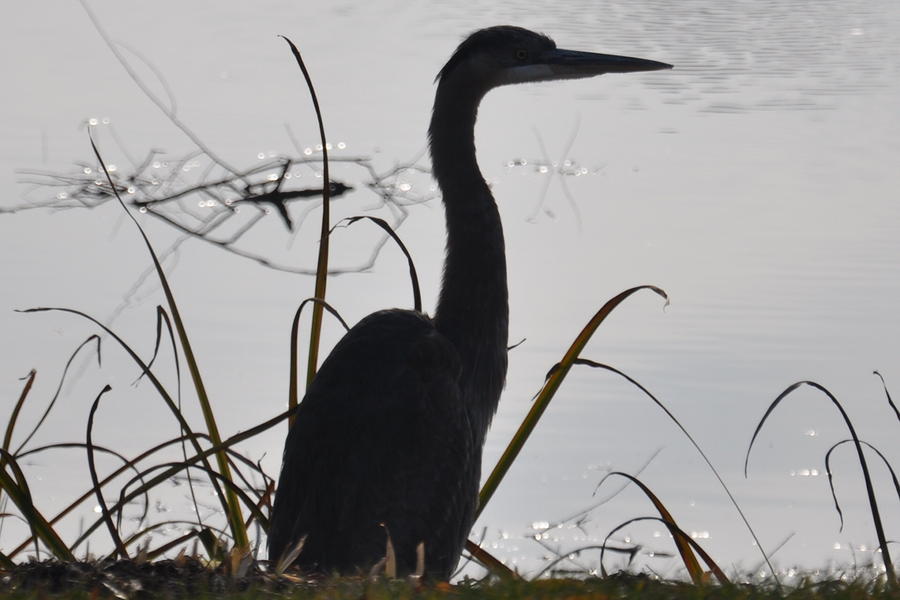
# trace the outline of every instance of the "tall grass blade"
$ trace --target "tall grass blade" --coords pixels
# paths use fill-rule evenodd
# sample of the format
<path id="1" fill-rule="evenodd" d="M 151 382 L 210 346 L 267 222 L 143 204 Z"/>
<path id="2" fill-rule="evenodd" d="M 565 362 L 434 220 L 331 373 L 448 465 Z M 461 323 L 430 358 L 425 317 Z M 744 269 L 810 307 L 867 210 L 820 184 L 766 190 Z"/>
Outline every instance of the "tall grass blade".
<path id="1" fill-rule="evenodd" d="M 703 583 L 703 572 L 687 540 L 691 537 L 674 534 L 674 529 L 681 531 L 674 519 L 662 502 L 643 482 L 627 473 L 617 471 L 613 471 L 604 476 L 598 484 L 597 489 L 609 478 L 613 476 L 620 476 L 629 480 L 641 489 L 647 497 L 654 505 L 663 521 L 673 533 L 673 538 L 683 562 L 694 583 L 698 585 Z M 721 583 L 728 583 L 729 581 L 725 574 L 711 558 L 705 559 L 710 569 Z"/>
<path id="2" fill-rule="evenodd" d="M 101 357 L 101 342 L 100 337 L 94 334 L 90 336 L 75 349 L 67 361 L 54 394 L 38 421 L 25 438 L 18 446 L 14 454 L 18 455 L 22 450 L 30 441 L 43 424 L 55 405 L 61 393 L 69 370 L 79 352 L 92 341 L 96 342 L 96 351 L 98 366 L 102 364 Z"/>
<path id="3" fill-rule="evenodd" d="M 134 498 L 145 493 L 146 491 L 167 480 L 173 475 L 190 468 L 198 469 L 208 475 L 210 479 L 216 479 L 224 486 L 235 494 L 254 515 L 264 527 L 268 527 L 268 520 L 256 507 L 256 501 L 231 480 L 227 479 L 215 470 L 192 464 L 187 465 L 182 462 L 171 462 L 153 466 L 140 472 L 140 477 L 136 477 L 126 483 L 119 495 L 119 500 L 109 508 L 110 514 L 124 510 L 128 503 Z M 98 528 L 105 522 L 102 517 L 92 523 L 83 530 L 72 546 L 76 547 L 82 543 Z M 131 491 L 126 491 L 129 486 L 140 478 L 148 477 L 153 471 L 162 471 L 163 476 L 157 475 L 148 479 L 147 483 L 141 485 Z"/>
<path id="4" fill-rule="evenodd" d="M 649 397 L 675 424 L 687 438 L 710 469 L 742 520 L 744 524 L 757 546 L 776 583 L 780 587 L 781 583 L 769 558 L 745 514 L 712 462 L 693 437 L 668 408 L 653 394 L 637 381 L 625 373 L 612 366 L 586 359 L 578 359 L 575 363 L 609 371 L 622 377 Z"/>
<path id="5" fill-rule="evenodd" d="M 608 545 L 603 545 L 591 544 L 582 546 L 558 556 L 549 563 L 536 575 L 531 579 L 538 580 L 548 573 L 552 573 L 555 566 L 564 561 L 570 560 L 570 556 L 575 555 L 591 550 L 597 550 L 615 552 L 628 555 L 628 564 L 630 565 L 640 550 L 640 546 L 634 546 L 630 548 L 613 547 Z M 654 556 L 673 556 L 673 555 L 665 553 L 655 553 Z"/>
<path id="6" fill-rule="evenodd" d="M 601 323 L 621 302 L 638 291 L 646 289 L 653 291 L 668 302 L 668 297 L 662 289 L 651 285 L 643 285 L 626 290 L 608 301 L 592 318 L 575 339 L 556 368 L 548 377 L 529 411 L 480 491 L 476 517 L 482 512 L 524 445 L 528 438 L 577 358 Z"/>
<path id="7" fill-rule="evenodd" d="M 609 492 L 598 500 L 592 502 L 590 505 L 562 518 L 548 524 L 547 530 L 554 529 L 572 521 L 580 528 L 589 514 L 593 511 L 607 503 L 622 493 L 630 484 L 628 481 L 621 483 L 621 486 Z M 662 451 L 663 447 L 659 447 L 636 469 L 632 473 L 633 476 L 638 477 L 644 472 Z"/>
<path id="8" fill-rule="evenodd" d="M 416 269 L 411 255 L 406 247 L 389 223 L 383 219 L 377 217 L 367 216 L 353 216 L 345 219 L 331 229 L 330 234 L 335 229 L 345 223 L 349 226 L 361 220 L 368 220 L 374 223 L 384 230 L 396 243 L 407 259 L 411 283 L 413 290 L 413 306 L 415 311 L 421 312 L 421 293 Z"/>
<path id="9" fill-rule="evenodd" d="M 120 454 L 110 449 L 94 445 L 94 452 L 103 452 L 111 454 L 122 460 L 123 465 L 114 470 L 98 483 L 101 488 L 129 469 L 133 470 L 138 474 L 140 473 L 135 465 L 155 453 L 167 447 L 187 439 L 183 436 L 159 444 L 143 452 L 133 459 L 127 460 Z M 70 514 L 80 505 L 94 494 L 95 486 L 87 490 L 58 513 L 48 522 L 53 526 L 66 516 Z M 87 447 L 85 443 L 57 443 L 28 450 L 20 455 L 18 459 L 50 449 L 59 449 L 74 448 L 83 449 Z M 15 556 L 27 547 L 34 539 L 28 538 L 11 552 L 10 556 Z M 145 494 L 144 513 L 141 520 L 146 517 L 146 513 L 148 502 Z"/>
<path id="10" fill-rule="evenodd" d="M 328 269 L 328 259 L 330 220 L 330 193 L 331 183 L 329 170 L 328 149 L 322 115 L 313 83 L 299 51 L 293 42 L 285 36 L 279 36 L 289 44 L 292 53 L 304 76 L 307 85 L 317 118 L 323 157 L 323 191 L 322 218 L 320 232 L 319 248 L 314 296 L 321 300 L 325 299 Z M 323 312 L 322 305 L 315 304 L 313 310 L 308 358 L 307 379 L 307 388 L 311 383 L 317 370 Z"/>
<path id="11" fill-rule="evenodd" d="M 161 265 L 145 232 L 122 200 L 92 137 L 90 137 L 90 142 L 95 155 L 118 202 L 141 234 L 152 260 L 165 295 L 193 382 L 210 437 L 214 445 L 221 445 L 221 438 L 208 396 L 184 325 L 173 294 Z M 229 522 L 234 544 L 241 548 L 249 548 L 249 542 L 239 501 L 234 493 L 226 488 L 224 509 Z M 226 480 L 232 480 L 225 451 L 215 454 L 219 470 Z"/>
<path id="12" fill-rule="evenodd" d="M 256 511 L 252 511 L 251 515 L 248 519 L 246 525 L 249 529 L 256 521 L 254 514 L 263 514 L 267 511 L 271 515 L 271 497 L 274 492 L 275 488 L 274 480 L 269 480 L 265 487 L 256 504 Z M 263 509 L 269 509 L 266 511 Z"/>
<path id="13" fill-rule="evenodd" d="M 294 410 L 299 404 L 299 396 L 298 383 L 299 379 L 298 368 L 299 358 L 298 354 L 299 324 L 303 309 L 308 303 L 312 302 L 318 305 L 320 304 L 339 320 L 345 330 L 349 330 L 349 327 L 339 313 L 324 300 L 317 298 L 307 298 L 300 305 L 296 311 L 293 319 L 290 337 L 289 393 L 288 400 L 288 406 L 290 410 Z M 288 421 L 288 428 L 293 424 L 293 415 Z"/>
<path id="14" fill-rule="evenodd" d="M 276 563 L 275 570 L 276 574 L 282 574 L 300 555 L 307 539 L 307 535 L 305 533 L 293 546 L 289 547 Z"/>
<path id="15" fill-rule="evenodd" d="M 113 471 L 99 483 L 102 487 L 129 469 L 134 469 L 136 464 L 171 445 L 180 443 L 185 440 L 191 442 L 197 453 L 175 467 L 171 467 L 162 473 L 143 483 L 141 488 L 121 498 L 119 503 L 111 509 L 111 513 L 118 511 L 127 503 L 184 470 L 185 465 L 201 462 L 209 469 L 208 456 L 220 451 L 228 451 L 232 447 L 272 428 L 293 415 L 294 410 L 287 410 L 257 425 L 232 436 L 221 445 L 203 449 L 197 444 L 197 439 L 208 439 L 205 435 L 192 433 L 165 441 L 143 452 Z M 146 369 L 138 356 L 113 332 L 91 317 L 70 309 L 32 309 L 24 312 L 37 312 L 45 310 L 56 310 L 78 314 L 96 324 L 115 340 L 130 354 L 137 364 Z M 93 486 L 64 508 L 50 520 L 49 525 L 53 525 L 69 514 L 94 494 Z M 50 448 L 84 448 L 84 444 L 76 443 L 63 443 L 33 449 L 23 453 L 21 457 Z M 35 540 L 33 535 L 18 545 L 8 556 L 16 556 Z M 167 393 L 151 371 L 148 376 L 163 397 L 167 397 Z M 84 533 L 89 534 L 100 525 L 99 521 Z M 213 486 L 218 487 L 217 479 L 211 479 Z M 95 445 L 95 451 L 100 451 L 101 447 Z M 222 498 L 222 494 L 217 492 L 218 497 Z"/>
<path id="16" fill-rule="evenodd" d="M 4 450 L 0 450 L 0 455 L 5 461 L 5 467 L 0 470 L 0 489 L 3 489 L 17 507 L 32 531 L 32 539 L 40 540 L 58 560 L 73 561 L 74 557 L 70 550 L 40 512 L 34 505 L 24 474 L 21 470 L 15 457 L 11 454 Z M 7 470 L 12 468 L 15 478 L 11 477 Z"/>
<path id="17" fill-rule="evenodd" d="M 219 452 L 228 451 L 229 448 L 277 425 L 292 415 L 293 411 L 289 410 L 273 417 L 264 422 L 230 437 L 221 445 L 204 449 L 196 455 L 189 457 L 187 461 L 158 465 L 152 469 L 163 469 L 161 472 L 149 479 L 139 487 L 126 493 L 121 491 L 118 502 L 109 509 L 111 513 L 123 510 L 125 506 L 135 498 L 188 468 L 198 468 L 209 475 L 211 482 L 217 482 L 220 478 L 223 484 L 230 487 L 235 494 L 242 499 L 247 507 L 254 515 L 263 528 L 268 528 L 268 519 L 257 508 L 257 502 L 250 498 L 236 485 L 230 480 L 223 477 L 208 467 L 193 467 L 196 462 L 205 462 L 206 457 Z M 98 520 L 86 528 L 74 545 L 77 546 L 103 523 Z M 168 441 L 166 445 L 180 441 L 177 439 Z M 142 476 L 150 471 L 142 471 Z M 139 478 L 133 478 L 131 482 L 135 481 Z"/>
<path id="18" fill-rule="evenodd" d="M 214 534 L 210 528 L 204 527 L 196 536 L 202 544 L 210 560 L 215 561 L 220 563 L 224 561 L 226 556 L 226 550 L 222 545 L 218 537 Z"/>
<path id="19" fill-rule="evenodd" d="M 156 310 L 156 327 L 153 352 L 149 361 L 147 362 L 148 370 L 152 369 L 161 349 L 164 322 L 167 328 L 174 353 L 176 357 L 174 364 L 176 371 L 176 378 L 180 383 L 180 366 L 177 357 L 177 345 L 175 342 L 173 329 L 166 312 L 161 305 L 157 305 Z M 140 380 L 144 375 L 142 372 L 135 382 Z"/>
<path id="20" fill-rule="evenodd" d="M 93 317 L 75 309 L 55 307 L 40 307 L 22 310 L 21 312 L 30 313 L 48 312 L 52 311 L 73 314 L 90 321 L 118 344 L 128 355 L 137 366 L 142 370 L 183 430 L 190 433 L 184 437 L 194 445 L 194 450 L 201 456 L 205 465 L 210 468 L 208 458 L 209 454 L 204 453 L 198 442 L 199 437 L 195 434 L 179 409 L 161 382 L 136 352 L 114 331 Z M 211 482 L 217 497 L 223 506 L 223 510 L 227 508 L 226 495 L 214 478 Z"/>
<path id="21" fill-rule="evenodd" d="M 192 530 L 180 536 L 165 543 L 158 547 L 151 550 L 147 550 L 146 554 L 147 560 L 152 561 L 161 557 L 171 550 L 184 543 L 196 538 L 199 534 L 199 530 Z"/>
<path id="22" fill-rule="evenodd" d="M 876 370 L 872 373 L 879 377 L 883 386 L 884 391 L 889 405 L 893 410 L 899 422 L 900 420 L 900 411 L 892 399 L 892 398 L 886 385 L 884 378 L 879 371 Z"/>
<path id="23" fill-rule="evenodd" d="M 215 470 L 200 465 L 192 464 L 197 461 L 191 460 L 189 464 L 183 461 L 162 463 L 152 466 L 140 471 L 138 475 L 133 477 L 123 485 L 120 495 L 120 499 L 115 506 L 116 511 L 121 511 L 131 499 L 138 495 L 142 495 L 148 490 L 153 488 L 159 482 L 153 479 L 151 483 L 143 483 L 134 490 L 126 493 L 128 487 L 148 477 L 152 472 L 162 470 L 169 473 L 177 473 L 191 469 L 200 470 L 211 478 L 217 478 L 221 484 L 231 489 L 248 509 L 255 519 L 259 521 L 264 528 L 268 528 L 268 520 L 261 510 L 258 505 L 258 499 L 251 497 L 248 493 L 232 480 L 226 478 Z"/>
<path id="24" fill-rule="evenodd" d="M 844 523 L 843 514 L 838 502 L 833 482 L 833 474 L 830 463 L 831 453 L 840 446 L 847 443 L 852 443 L 853 439 L 846 439 L 832 445 L 827 452 L 825 456 L 825 467 L 831 493 L 840 521 L 839 531 L 843 530 Z M 879 456 L 889 471 L 899 500 L 900 498 L 900 482 L 895 471 L 890 463 L 883 453 L 874 446 L 864 440 L 860 440 L 861 444 L 866 446 Z"/>
<path id="25" fill-rule="evenodd" d="M 149 371 L 157 355 L 161 344 L 162 330 L 163 324 L 167 333 L 173 354 L 176 382 L 176 398 L 177 406 L 180 412 L 182 407 L 181 386 L 181 372 L 179 355 L 173 327 L 168 314 L 161 305 L 157 305 L 157 323 L 156 340 L 153 356 L 147 366 Z M 190 471 L 187 471 L 188 487 L 198 527 L 203 526 L 199 505 L 196 494 L 195 485 Z M 182 457 L 186 460 L 187 454 L 186 439 L 181 442 Z M 188 433 L 182 426 L 180 430 L 183 435 Z M 143 371 L 139 378 L 145 376 Z"/>
<path id="26" fill-rule="evenodd" d="M 0 458 L 0 470 L 5 469 L 6 463 L 5 455 L 8 453 L 16 423 L 22 407 L 33 385 L 36 375 L 36 369 L 31 369 L 28 375 L 24 378 L 26 381 L 24 386 L 9 418 L 5 432 L 2 447 L 4 453 Z M 2 488 L 0 488 L 0 501 L 2 501 Z M 2 530 L 2 524 L 0 524 L 0 530 Z"/>
<path id="27" fill-rule="evenodd" d="M 871 513 L 882 554 L 882 558 L 888 583 L 892 588 L 897 588 L 897 580 L 882 522 L 867 463 L 862 449 L 862 445 L 849 417 L 841 404 L 833 394 L 823 386 L 813 381 L 807 381 L 795 382 L 787 388 L 771 403 L 755 429 L 746 453 L 744 471 L 746 478 L 748 467 L 749 457 L 754 443 L 764 424 L 770 415 L 783 399 L 802 386 L 809 386 L 820 391 L 828 397 L 840 413 L 847 427 L 855 446 L 862 471 Z"/>
<path id="28" fill-rule="evenodd" d="M 465 546 L 466 550 L 470 553 L 473 558 L 494 574 L 504 578 L 517 579 L 522 579 L 519 575 L 508 567 L 486 550 L 471 540 L 467 540 Z"/>
<path id="29" fill-rule="evenodd" d="M 660 517 L 636 517 L 621 524 L 610 531 L 604 540 L 601 551 L 601 571 L 604 577 L 607 575 L 603 562 L 603 557 L 607 548 L 607 543 L 610 537 L 620 530 L 635 522 L 648 521 L 655 521 L 663 523 L 669 530 L 672 535 L 673 539 L 682 541 L 695 551 L 697 552 L 720 582 L 724 585 L 731 583 L 721 570 L 717 566 L 708 553 L 694 540 L 676 524 Z M 706 582 L 705 576 L 700 582 L 694 581 L 697 586 Z"/>
<path id="30" fill-rule="evenodd" d="M 138 470 L 136 465 L 156 453 L 170 446 L 184 442 L 189 436 L 180 436 L 161 443 L 143 452 L 129 461 L 113 450 L 94 445 L 94 452 L 105 452 L 113 455 L 123 461 L 123 465 L 109 473 L 103 480 L 99 481 L 99 487 L 103 487 L 129 469 L 135 471 L 136 476 L 125 484 L 125 488 L 140 479 L 142 486 L 135 492 L 126 494 L 124 490 L 120 493 L 120 501 L 110 510 L 110 514 L 117 512 L 121 517 L 121 512 L 125 505 L 139 496 L 144 496 L 145 514 L 147 505 L 146 494 L 158 485 L 185 470 L 187 465 L 202 461 L 208 466 L 205 457 L 220 449 L 216 448 L 205 449 L 205 455 L 191 457 L 184 463 L 170 463 L 171 467 L 164 475 L 144 482 L 144 472 Z M 285 419 L 291 413 L 285 412 L 230 439 L 223 444 L 225 450 L 232 453 L 230 447 L 273 427 Z M 96 484 L 71 503 L 48 522 L 52 525 L 67 515 L 95 493 Z M 22 454 L 19 459 L 48 449 L 63 448 L 77 448 L 82 449 L 88 447 L 83 443 L 60 443 L 33 449 Z M 103 520 L 99 520 L 84 531 L 82 536 L 73 547 L 78 545 L 101 524 Z M 11 552 L 10 556 L 16 556 L 34 539 L 28 538 Z M 251 520 L 261 515 L 262 502 L 249 500 L 255 503 L 256 509 L 251 509 Z M 235 457 L 242 460 L 253 468 L 261 470 L 258 466 L 239 454 L 234 453 Z M 209 440 L 204 434 L 191 434 L 201 439 Z M 206 473 L 213 472 L 209 469 L 203 469 Z"/>
<path id="31" fill-rule="evenodd" d="M 16 424 L 22 407 L 33 385 L 36 375 L 36 369 L 31 369 L 29 373 L 25 378 L 25 384 L 9 418 L 4 436 L 2 448 L 5 451 L 9 451 L 14 429 Z M 4 461 L 0 459 L 0 468 L 2 468 Z"/>
<path id="32" fill-rule="evenodd" d="M 92 444 L 91 447 L 94 453 L 108 454 L 123 462 L 123 467 L 118 468 L 98 482 L 101 488 L 114 479 L 123 472 L 130 469 L 139 475 L 140 472 L 135 465 L 142 459 L 140 458 L 130 460 L 120 453 L 108 447 Z M 88 444 L 81 442 L 68 442 L 51 444 L 30 449 L 17 456 L 20 461 L 27 456 L 39 454 L 50 450 L 69 449 L 79 449 L 84 450 L 88 449 Z M 48 522 L 53 525 L 92 495 L 96 486 L 93 486 L 69 505 L 64 514 L 58 514 Z M 149 512 L 149 495 L 145 494 L 143 500 L 142 514 L 136 520 L 140 523 L 146 519 Z M 171 445 L 179 440 L 170 441 L 165 445 Z M 162 446 L 155 446 L 157 452 Z M 120 522 L 116 527 L 120 527 Z"/>
<path id="33" fill-rule="evenodd" d="M 91 479 L 103 520 L 106 524 L 119 556 L 126 559 L 130 559 L 127 549 L 123 543 L 116 527 L 112 519 L 101 490 L 95 464 L 92 437 L 94 418 L 101 399 L 103 395 L 111 390 L 110 385 L 105 385 L 92 404 L 89 414 L 86 432 L 86 448 L 89 471 Z"/>

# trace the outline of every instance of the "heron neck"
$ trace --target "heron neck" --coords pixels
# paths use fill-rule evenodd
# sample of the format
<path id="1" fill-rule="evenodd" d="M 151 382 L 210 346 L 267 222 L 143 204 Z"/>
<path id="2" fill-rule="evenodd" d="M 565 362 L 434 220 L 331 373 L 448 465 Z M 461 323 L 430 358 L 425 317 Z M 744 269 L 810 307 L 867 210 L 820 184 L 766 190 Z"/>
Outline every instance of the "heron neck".
<path id="1" fill-rule="evenodd" d="M 452 81 L 441 81 L 438 87 L 430 129 L 430 144 L 434 174 L 440 187 L 445 208 L 447 230 L 446 253 L 442 285 L 435 317 L 436 328 L 456 346 L 463 364 L 463 396 L 469 407 L 477 435 L 483 436 L 496 409 L 506 375 L 508 332 L 508 296 L 504 238 L 498 208 L 477 166 L 474 141 L 474 129 L 478 104 L 482 95 L 476 90 L 452 85 Z"/>

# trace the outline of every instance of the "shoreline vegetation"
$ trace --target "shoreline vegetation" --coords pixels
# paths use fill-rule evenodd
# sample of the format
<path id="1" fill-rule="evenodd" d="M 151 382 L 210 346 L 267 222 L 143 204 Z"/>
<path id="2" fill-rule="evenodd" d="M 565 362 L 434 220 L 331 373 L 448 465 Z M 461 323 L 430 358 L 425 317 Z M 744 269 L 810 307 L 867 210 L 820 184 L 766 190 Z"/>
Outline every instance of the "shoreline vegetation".
<path id="1" fill-rule="evenodd" d="M 53 560 L 24 563 L 11 570 L 0 570 L 0 598 L 116 598 L 124 600 L 134 598 L 247 598 L 272 597 L 301 600 L 326 598 L 340 600 L 411 598 L 427 599 L 452 597 L 461 599 L 542 598 L 609 600 L 639 598 L 643 600 L 670 599 L 809 599 L 895 599 L 900 597 L 885 581 L 862 570 L 846 573 L 832 573 L 826 576 L 797 574 L 791 584 L 780 586 L 774 580 L 752 583 L 735 576 L 735 583 L 698 585 L 685 581 L 664 581 L 649 575 L 620 572 L 607 577 L 569 577 L 531 580 L 500 578 L 480 581 L 465 579 L 455 584 L 421 581 L 415 578 L 391 579 L 380 576 L 353 576 L 310 579 L 288 574 L 279 575 L 254 568 L 240 577 L 230 576 L 223 567 L 211 568 L 202 560 L 182 555 L 174 559 L 151 562 L 135 560 L 66 563 Z"/>
<path id="2" fill-rule="evenodd" d="M 321 194 L 322 224 L 314 296 L 298 307 L 291 332 L 288 410 L 235 435 L 221 435 L 188 334 L 160 259 L 132 211 L 154 214 L 178 229 L 185 226 L 167 210 L 153 211 L 190 193 L 227 196 L 226 190 L 243 190 L 239 201 L 254 206 L 262 219 L 269 204 L 290 228 L 293 224 L 286 203 L 309 196 L 287 189 L 292 165 L 307 160 L 286 158 L 252 170 L 229 169 L 231 181 L 217 179 L 175 190 L 163 199 L 151 197 L 158 183 L 143 178 L 148 165 L 139 166 L 130 177 L 109 169 L 92 137 L 90 141 L 96 161 L 82 167 L 87 179 L 72 180 L 40 173 L 65 188 L 65 199 L 90 207 L 115 199 L 137 227 L 145 243 L 166 299 L 155 313 L 156 338 L 152 357 L 143 356 L 100 320 L 70 308 L 31 308 L 24 313 L 61 312 L 89 321 L 97 330 L 75 349 L 63 371 L 58 389 L 28 433 L 22 435 L 19 414 L 29 398 L 37 371 L 28 374 L 7 423 L 0 458 L 0 529 L 10 517 L 26 522 L 30 534 L 14 545 L 5 531 L 0 551 L 0 597 L 257 597 L 262 594 L 302 598 L 495 597 L 604 598 L 898 598 L 896 574 L 865 455 L 877 458 L 890 474 L 900 500 L 899 480 L 886 456 L 859 437 L 839 400 L 821 385 L 806 380 L 793 384 L 776 397 L 757 425 L 747 452 L 746 471 L 753 442 L 775 409 L 799 387 L 812 387 L 828 398 L 844 418 L 850 437 L 833 445 L 852 444 L 858 456 L 878 544 L 882 564 L 848 571 L 794 576 L 783 582 L 758 543 L 770 576 L 763 580 L 726 572 L 678 524 L 654 492 L 632 474 L 613 472 L 603 478 L 620 478 L 641 489 L 659 516 L 633 518 L 622 525 L 654 518 L 668 529 L 685 569 L 685 581 L 665 581 L 649 573 L 607 573 L 600 555 L 598 574 L 549 571 L 551 578 L 526 581 L 471 540 L 467 545 L 468 557 L 484 566 L 488 575 L 481 581 L 466 579 L 456 585 L 395 578 L 389 543 L 383 564 L 365 576 L 309 580 L 284 567 L 259 561 L 262 533 L 268 529 L 274 481 L 261 467 L 234 449 L 241 442 L 291 419 L 299 400 L 301 317 L 307 303 L 313 312 L 308 337 L 306 382 L 315 374 L 324 310 L 341 317 L 324 299 L 329 266 L 327 240 L 334 228 L 327 213 L 331 197 L 351 188 L 328 177 L 328 142 L 317 102 L 316 111 L 321 138 L 315 163 L 302 164 L 321 169 Z M 77 356 L 91 352 L 100 360 L 100 346 L 111 344 L 131 359 L 143 384 L 152 386 L 179 426 L 181 434 L 130 458 L 93 442 L 93 420 L 111 386 L 99 390 L 90 411 L 84 443 L 28 445 L 61 394 L 70 367 Z M 585 358 L 581 351 L 609 314 L 635 292 L 650 291 L 669 301 L 664 291 L 650 284 L 628 289 L 602 305 L 551 369 L 529 412 L 481 490 L 480 508 L 487 504 L 565 378 L 572 368 L 599 368 L 624 378 L 656 404 L 687 437 L 715 475 L 750 534 L 755 535 L 741 508 L 696 441 L 663 403 L 635 379 L 611 366 Z M 25 458 L 63 447 L 86 453 L 91 479 L 89 488 L 55 515 L 46 515 L 29 488 Z M 153 490 L 176 477 L 187 483 L 193 502 L 193 521 L 151 522 L 148 516 Z M 203 416 L 203 428 L 188 422 L 181 410 L 181 395 L 162 382 L 153 369 L 163 347 L 171 352 L 180 390 L 183 364 Z M 87 517 L 76 540 L 64 540 L 57 527 L 62 520 L 86 511 L 86 502 L 96 502 L 100 515 Z M 416 309 L 421 305 L 414 263 L 394 230 L 399 223 L 372 219 L 406 254 Z M 114 548 L 106 558 L 81 563 L 92 535 L 106 530 Z M 353 158 L 354 163 L 369 171 L 373 182 L 369 186 L 387 202 L 397 171 L 378 175 L 363 158 Z M 215 220 L 195 223 L 186 236 L 208 238 L 210 226 L 237 213 L 223 198 Z M 204 520 L 195 488 L 201 484 L 209 487 L 217 504 L 216 525 Z M 223 168 L 224 164 L 191 133 L 199 152 L 183 164 L 200 157 Z M 150 535 L 174 524 L 185 533 L 161 543 Z M 111 50 L 134 78 L 133 71 L 85 6 Z M 298 50 L 287 40 L 315 99 L 315 91 Z M 119 467 L 103 471 L 95 460 L 101 455 L 119 460 Z M 264 185 L 254 179 L 274 169 L 281 173 Z M 158 106 L 184 131 L 190 131 L 159 101 Z M 393 197 L 398 206 L 425 198 Z M 885 383 L 884 392 L 900 423 L 900 416 Z M 205 238 L 233 253 L 230 243 Z M 415 161 L 397 168 L 421 171 Z M 134 506 L 143 507 L 141 517 L 132 521 Z M 270 267 L 261 256 L 246 257 Z M 173 451 L 183 459 L 171 460 Z"/>

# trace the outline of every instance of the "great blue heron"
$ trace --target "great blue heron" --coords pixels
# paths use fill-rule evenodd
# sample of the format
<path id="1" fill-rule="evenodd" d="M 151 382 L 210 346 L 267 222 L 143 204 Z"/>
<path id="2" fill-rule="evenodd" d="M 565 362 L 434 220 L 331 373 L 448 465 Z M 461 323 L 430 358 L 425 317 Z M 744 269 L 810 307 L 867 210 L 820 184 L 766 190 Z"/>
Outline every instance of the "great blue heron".
<path id="1" fill-rule="evenodd" d="M 651 60 L 557 49 L 551 38 L 518 27 L 498 26 L 477 31 L 464 40 L 440 72 L 429 133 L 433 169 L 445 206 L 447 237 L 443 281 L 434 317 L 411 310 L 384 310 L 365 317 L 342 338 L 325 361 L 303 399 L 287 437 L 269 533 L 269 559 L 275 562 L 305 537 L 297 564 L 312 571 L 349 573 L 369 568 L 384 556 L 388 536 L 393 546 L 399 571 L 411 572 L 416 566 L 416 547 L 424 541 L 426 573 L 447 580 L 457 563 L 473 522 L 485 436 L 497 406 L 507 371 L 508 301 L 504 240 L 498 208 L 475 160 L 474 129 L 478 104 L 488 90 L 506 84 L 586 77 L 609 73 L 668 69 L 671 65 Z"/>

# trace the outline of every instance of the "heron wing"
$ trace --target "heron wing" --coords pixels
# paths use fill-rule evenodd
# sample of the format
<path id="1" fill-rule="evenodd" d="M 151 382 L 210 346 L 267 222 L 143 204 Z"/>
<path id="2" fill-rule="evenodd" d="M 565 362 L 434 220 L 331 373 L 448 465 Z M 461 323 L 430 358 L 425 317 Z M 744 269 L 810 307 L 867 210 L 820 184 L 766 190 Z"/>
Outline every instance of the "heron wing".
<path id="1" fill-rule="evenodd" d="M 270 557 L 276 558 L 305 535 L 307 539 L 298 562 L 324 570 L 345 570 L 373 564 L 385 554 L 386 528 L 401 565 L 414 566 L 416 544 L 424 541 L 429 570 L 451 570 L 464 542 L 477 490 L 479 464 L 472 468 L 473 437 L 459 393 L 460 360 L 453 345 L 435 330 L 431 320 L 417 312 L 392 310 L 371 314 L 348 332 L 325 361 L 302 402 L 287 439 L 270 532 Z"/>

